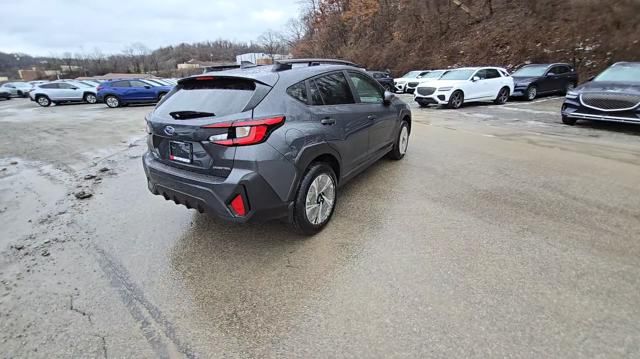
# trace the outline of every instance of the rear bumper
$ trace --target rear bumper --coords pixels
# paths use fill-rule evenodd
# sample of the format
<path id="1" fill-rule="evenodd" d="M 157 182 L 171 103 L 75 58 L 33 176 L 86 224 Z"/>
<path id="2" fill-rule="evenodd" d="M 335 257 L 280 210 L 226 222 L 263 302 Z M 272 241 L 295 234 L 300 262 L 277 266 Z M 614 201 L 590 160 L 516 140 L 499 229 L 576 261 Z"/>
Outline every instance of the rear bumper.
<path id="1" fill-rule="evenodd" d="M 285 218 L 289 219 L 292 208 L 292 203 L 282 202 L 273 189 L 261 175 L 255 172 L 243 169 L 234 169 L 227 178 L 204 175 L 168 166 L 155 159 L 153 153 L 147 152 L 143 157 L 143 164 L 150 192 L 161 196 L 178 204 L 204 212 L 229 221 L 242 223 L 250 221 L 259 222 L 275 219 Z M 241 217 L 234 215 L 229 204 L 237 195 L 241 195 L 247 208 L 247 214 Z"/>

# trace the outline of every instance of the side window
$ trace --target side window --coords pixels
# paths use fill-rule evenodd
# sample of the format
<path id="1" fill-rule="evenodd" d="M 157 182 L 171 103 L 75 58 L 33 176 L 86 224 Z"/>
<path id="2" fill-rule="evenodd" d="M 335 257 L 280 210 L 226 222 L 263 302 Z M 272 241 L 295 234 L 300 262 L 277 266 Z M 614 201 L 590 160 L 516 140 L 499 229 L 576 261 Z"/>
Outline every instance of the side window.
<path id="1" fill-rule="evenodd" d="M 305 81 L 303 81 L 289 87 L 287 90 L 287 94 L 296 99 L 306 104 L 308 103 L 307 91 Z"/>
<path id="2" fill-rule="evenodd" d="M 40 86 L 41 88 L 50 89 L 54 89 L 58 88 L 58 84 L 56 83 L 51 83 L 49 84 L 44 84 Z"/>
<path id="3" fill-rule="evenodd" d="M 150 86 L 150 85 L 138 80 L 131 80 L 130 82 L 129 80 L 130 86 L 131 87 L 141 87 Z"/>
<path id="4" fill-rule="evenodd" d="M 488 79 L 499 78 L 501 77 L 499 73 L 496 69 L 486 69 L 485 71 L 487 80 Z"/>
<path id="5" fill-rule="evenodd" d="M 130 87 L 129 82 L 130 81 L 116 81 L 111 83 L 111 87 L 117 87 L 115 88 L 122 87 Z"/>
<path id="6" fill-rule="evenodd" d="M 74 87 L 70 84 L 66 83 L 58 83 L 58 88 L 63 89 L 70 89 Z"/>
<path id="7" fill-rule="evenodd" d="M 475 78 L 476 76 L 483 80 L 487 78 L 486 70 L 478 70 L 474 76 Z"/>
<path id="8" fill-rule="evenodd" d="M 310 80 L 309 83 L 311 102 L 312 105 L 324 105 L 324 102 L 321 95 L 319 90 L 316 85 L 315 80 Z"/>
<path id="9" fill-rule="evenodd" d="M 325 105 L 334 105 L 355 103 L 352 93 L 346 78 L 343 73 L 332 73 L 334 74 L 325 75 L 314 80 Z"/>
<path id="10" fill-rule="evenodd" d="M 361 103 L 382 103 L 384 99 L 383 95 L 380 89 L 372 80 L 361 74 L 349 72 L 349 76 L 360 99 Z"/>

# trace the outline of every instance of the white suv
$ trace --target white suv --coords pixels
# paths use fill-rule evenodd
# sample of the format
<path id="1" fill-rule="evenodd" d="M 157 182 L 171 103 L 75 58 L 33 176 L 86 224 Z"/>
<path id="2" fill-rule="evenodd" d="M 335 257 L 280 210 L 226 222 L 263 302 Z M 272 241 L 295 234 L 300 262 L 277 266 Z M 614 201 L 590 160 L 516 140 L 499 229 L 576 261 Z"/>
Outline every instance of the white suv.
<path id="1" fill-rule="evenodd" d="M 427 82 L 438 80 L 447 70 L 431 70 L 422 74 L 415 79 L 414 79 L 406 83 L 405 92 L 408 93 L 413 94 L 418 86 L 422 83 Z"/>
<path id="2" fill-rule="evenodd" d="M 438 81 L 430 81 L 422 83 L 417 87 L 414 99 L 421 107 L 425 107 L 431 104 L 442 105 L 446 105 L 450 108 L 457 109 L 467 102 L 492 101 L 497 104 L 505 104 L 514 89 L 514 82 L 506 70 L 502 68 L 492 67 L 474 67 L 472 68 L 463 68 L 447 71 Z"/>
<path id="3" fill-rule="evenodd" d="M 37 102 L 40 106 L 45 107 L 50 106 L 52 102 L 53 104 L 76 102 L 84 102 L 92 104 L 97 103 L 96 88 L 76 81 L 58 81 L 39 85 L 29 93 L 30 100 Z"/>
<path id="4" fill-rule="evenodd" d="M 421 76 L 426 74 L 430 71 L 426 70 L 417 70 L 415 71 L 411 71 L 399 78 L 394 78 L 394 85 L 396 92 L 405 93 L 406 91 L 406 87 L 408 82 L 417 80 Z"/>

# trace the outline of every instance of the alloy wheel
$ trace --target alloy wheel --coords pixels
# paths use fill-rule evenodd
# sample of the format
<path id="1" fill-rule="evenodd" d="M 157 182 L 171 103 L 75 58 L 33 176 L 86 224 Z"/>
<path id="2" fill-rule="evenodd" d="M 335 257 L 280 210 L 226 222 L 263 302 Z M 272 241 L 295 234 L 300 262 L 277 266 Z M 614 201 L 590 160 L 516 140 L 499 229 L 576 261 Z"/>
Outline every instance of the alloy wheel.
<path id="1" fill-rule="evenodd" d="M 48 99 L 45 97 L 39 97 L 37 101 L 40 106 L 44 106 L 45 107 L 49 105 L 50 103 L 49 99 Z"/>
<path id="2" fill-rule="evenodd" d="M 399 149 L 400 154 L 402 155 L 406 154 L 408 146 L 409 134 L 407 126 L 403 126 L 400 134 Z"/>
<path id="3" fill-rule="evenodd" d="M 106 104 L 110 107 L 114 108 L 119 106 L 119 102 L 117 98 L 111 96 L 106 99 Z"/>
<path id="4" fill-rule="evenodd" d="M 454 108 L 458 108 L 461 107 L 462 103 L 462 99 L 460 93 L 457 93 L 453 94 L 454 98 L 453 97 L 452 103 Z"/>
<path id="5" fill-rule="evenodd" d="M 306 195 L 305 206 L 306 215 L 309 222 L 315 225 L 321 224 L 328 220 L 333 210 L 335 199 L 335 184 L 332 178 L 324 172 L 314 179 Z"/>
<path id="6" fill-rule="evenodd" d="M 90 104 L 95 104 L 97 101 L 97 99 L 95 95 L 90 94 L 86 96 L 86 101 Z"/>
<path id="7" fill-rule="evenodd" d="M 509 91 L 507 89 L 503 89 L 500 91 L 499 98 L 499 102 L 502 104 L 506 103 L 508 100 L 509 95 Z"/>
<path id="8" fill-rule="evenodd" d="M 527 92 L 527 98 L 528 100 L 532 100 L 536 98 L 537 94 L 537 90 L 536 87 L 530 87 Z"/>

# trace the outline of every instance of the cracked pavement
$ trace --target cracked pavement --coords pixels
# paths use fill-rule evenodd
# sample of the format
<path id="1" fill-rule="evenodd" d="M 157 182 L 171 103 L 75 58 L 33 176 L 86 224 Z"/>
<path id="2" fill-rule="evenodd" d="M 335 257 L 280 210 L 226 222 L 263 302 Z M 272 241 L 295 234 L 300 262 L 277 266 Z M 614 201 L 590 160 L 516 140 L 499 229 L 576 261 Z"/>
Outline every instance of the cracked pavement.
<path id="1" fill-rule="evenodd" d="M 383 160 L 340 189 L 335 216 L 325 231 L 311 238 L 299 237 L 281 223 L 234 225 L 210 218 L 148 193 L 139 158 L 145 149 L 142 119 L 153 108 L 144 105 L 110 111 L 100 104 L 39 108 L 25 100 L 0 101 L 0 122 L 7 133 L 0 144 L 0 213 L 0 349 L 5 357 L 309 357 L 512 357 L 535 358 L 593 357 L 624 358 L 640 356 L 640 192 L 637 187 L 640 176 L 640 126 L 588 123 L 570 128 L 559 123 L 560 98 L 545 98 L 533 103 L 511 102 L 504 106 L 472 105 L 457 110 L 415 108 L 408 156 L 399 163 Z M 79 200 L 79 190 L 93 195 Z"/>

